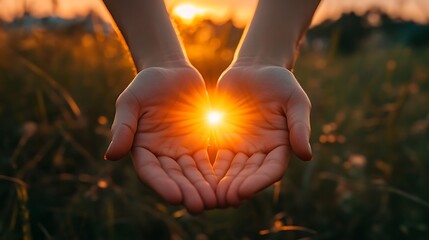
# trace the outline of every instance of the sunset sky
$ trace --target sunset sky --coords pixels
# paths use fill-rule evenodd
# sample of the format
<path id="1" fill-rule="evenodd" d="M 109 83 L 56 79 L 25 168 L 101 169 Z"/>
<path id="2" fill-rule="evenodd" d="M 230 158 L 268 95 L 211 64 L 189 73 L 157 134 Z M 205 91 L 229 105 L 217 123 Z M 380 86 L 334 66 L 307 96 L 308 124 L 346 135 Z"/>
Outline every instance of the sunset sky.
<path id="1" fill-rule="evenodd" d="M 328 18 L 335 19 L 339 17 L 342 13 L 353 11 L 357 13 L 363 13 L 369 9 L 374 7 L 379 8 L 388 13 L 394 17 L 399 17 L 406 20 L 412 20 L 421 23 L 429 23 L 429 0 L 347 0 L 323 0 L 318 10 L 314 19 L 314 23 L 316 24 Z M 11 20 L 13 17 L 22 13 L 25 5 L 37 16 L 46 16 L 52 14 L 53 2 L 57 2 L 55 13 L 59 16 L 69 18 L 79 15 L 83 15 L 90 10 L 93 10 L 101 15 L 105 19 L 109 19 L 108 14 L 101 0 L 0 0 L 0 17 L 6 20 Z M 209 18 L 216 22 L 223 22 L 231 18 L 237 26 L 242 27 L 250 20 L 258 0 L 165 0 L 168 9 L 174 12 L 174 9 L 182 5 L 191 6 L 196 15 L 202 17 Z"/>

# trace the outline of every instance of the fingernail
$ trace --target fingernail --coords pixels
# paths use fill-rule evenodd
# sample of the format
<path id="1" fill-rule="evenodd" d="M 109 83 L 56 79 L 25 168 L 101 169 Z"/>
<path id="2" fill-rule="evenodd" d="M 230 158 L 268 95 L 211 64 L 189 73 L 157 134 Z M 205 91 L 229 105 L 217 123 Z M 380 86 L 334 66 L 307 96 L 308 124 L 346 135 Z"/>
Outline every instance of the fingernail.
<path id="1" fill-rule="evenodd" d="M 109 152 L 112 142 L 110 142 L 109 146 L 108 146 L 106 151 L 104 155 L 104 160 L 109 160 L 107 156 L 108 151 Z"/>

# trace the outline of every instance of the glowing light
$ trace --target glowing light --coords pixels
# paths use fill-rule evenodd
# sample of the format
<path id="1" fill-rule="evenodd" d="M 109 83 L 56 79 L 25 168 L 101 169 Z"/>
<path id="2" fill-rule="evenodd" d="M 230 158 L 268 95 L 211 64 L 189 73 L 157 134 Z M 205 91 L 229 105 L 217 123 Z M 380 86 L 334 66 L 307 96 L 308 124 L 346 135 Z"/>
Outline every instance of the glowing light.
<path id="1" fill-rule="evenodd" d="M 183 20 L 187 21 L 191 21 L 192 20 L 199 15 L 203 14 L 205 11 L 205 10 L 194 5 L 190 4 L 180 4 L 174 8 L 173 13 L 175 15 Z"/>
<path id="2" fill-rule="evenodd" d="M 108 187 L 108 182 L 104 180 L 99 180 L 97 184 L 98 187 L 103 189 Z"/>
<path id="3" fill-rule="evenodd" d="M 99 116 L 98 119 L 98 123 L 101 125 L 106 125 L 108 121 L 108 119 L 104 116 Z"/>
<path id="4" fill-rule="evenodd" d="M 207 120 L 210 125 L 217 125 L 221 123 L 223 118 L 223 114 L 221 112 L 215 111 L 210 111 L 207 115 Z"/>

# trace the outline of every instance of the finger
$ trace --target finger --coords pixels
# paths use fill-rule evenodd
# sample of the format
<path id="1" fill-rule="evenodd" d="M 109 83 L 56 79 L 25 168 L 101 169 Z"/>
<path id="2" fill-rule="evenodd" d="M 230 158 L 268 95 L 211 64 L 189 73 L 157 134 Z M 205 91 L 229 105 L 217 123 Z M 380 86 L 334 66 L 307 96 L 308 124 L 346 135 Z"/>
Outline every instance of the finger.
<path id="1" fill-rule="evenodd" d="M 228 189 L 226 197 L 227 203 L 229 205 L 233 206 L 237 206 L 241 203 L 242 199 L 240 197 L 239 192 L 239 188 L 244 181 L 250 176 L 254 174 L 260 167 L 267 155 L 268 154 L 260 153 L 255 153 L 247 160 L 243 168 L 239 173 L 233 180 Z"/>
<path id="2" fill-rule="evenodd" d="M 184 155 L 178 159 L 177 162 L 185 176 L 196 189 L 203 202 L 206 209 L 211 209 L 215 207 L 217 203 L 216 198 L 214 191 L 198 169 L 195 161 L 190 155 Z"/>
<path id="3" fill-rule="evenodd" d="M 139 105 L 136 99 L 132 96 L 123 93 L 118 99 L 116 103 L 116 111 L 114 120 L 112 126 L 112 140 L 105 154 L 105 159 L 110 160 L 117 160 L 123 158 L 130 150 L 134 141 L 134 137 L 137 127 L 139 115 Z"/>
<path id="4" fill-rule="evenodd" d="M 183 197 L 183 203 L 187 209 L 191 214 L 195 214 L 199 213 L 204 210 L 204 204 L 197 190 L 191 183 L 184 175 L 181 168 L 177 162 L 171 158 L 164 156 L 158 157 L 160 161 L 162 167 L 166 172 L 167 174 L 179 187 Z"/>
<path id="5" fill-rule="evenodd" d="M 135 168 L 138 176 L 142 182 L 146 184 L 151 188 L 165 200 L 171 204 L 178 204 L 182 203 L 183 197 L 179 187 L 167 174 L 154 154 L 144 148 L 134 148 L 132 152 L 132 157 Z"/>
<path id="6" fill-rule="evenodd" d="M 243 181 L 239 188 L 239 196 L 242 198 L 248 198 L 252 196 L 259 191 L 272 184 L 279 180 L 283 175 L 287 167 L 290 158 L 290 154 L 288 146 L 279 146 L 270 152 L 266 157 L 259 168 L 251 175 Z"/>
<path id="7" fill-rule="evenodd" d="M 201 150 L 197 152 L 196 152 L 193 157 L 195 160 L 197 167 L 208 183 L 209 183 L 213 190 L 215 190 L 217 186 L 218 180 L 215 174 L 209 158 L 208 154 L 206 150 Z"/>
<path id="8" fill-rule="evenodd" d="M 285 114 L 287 118 L 287 123 L 290 134 L 289 137 L 290 143 L 293 151 L 300 159 L 308 161 L 312 159 L 312 154 L 311 147 L 309 143 L 310 134 L 311 130 L 310 125 L 310 113 L 311 105 L 309 99 L 303 91 L 296 91 L 295 95 L 292 95 L 286 105 Z"/>
<path id="9" fill-rule="evenodd" d="M 230 185 L 235 178 L 243 168 L 244 164 L 248 160 L 248 156 L 242 153 L 238 153 L 233 159 L 231 163 L 230 167 L 228 171 L 225 175 L 220 181 L 217 188 L 216 193 L 218 200 L 218 205 L 221 207 L 227 207 L 226 194 Z"/>
<path id="10" fill-rule="evenodd" d="M 213 167 L 214 169 L 215 174 L 218 180 L 221 180 L 225 175 L 228 170 L 231 163 L 235 155 L 234 153 L 228 150 L 224 149 L 220 149 L 217 154 L 215 160 Z"/>

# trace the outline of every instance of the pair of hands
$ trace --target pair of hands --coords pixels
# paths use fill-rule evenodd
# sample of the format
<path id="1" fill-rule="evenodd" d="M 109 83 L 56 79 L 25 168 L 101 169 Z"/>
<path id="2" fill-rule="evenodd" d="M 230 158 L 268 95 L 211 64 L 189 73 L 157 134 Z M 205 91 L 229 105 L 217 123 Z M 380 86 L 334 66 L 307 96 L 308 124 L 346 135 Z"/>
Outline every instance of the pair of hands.
<path id="1" fill-rule="evenodd" d="M 218 207 L 238 206 L 241 202 L 280 179 L 286 170 L 292 151 L 302 160 L 310 160 L 312 156 L 309 143 L 310 127 L 309 121 L 310 107 L 309 99 L 291 72 L 282 67 L 256 64 L 232 64 L 222 75 L 217 85 L 215 100 L 227 101 L 226 110 L 225 127 L 210 131 L 206 125 L 205 113 L 209 104 L 209 99 L 203 79 L 196 69 L 186 61 L 171 63 L 162 67 L 153 67 L 142 70 L 118 98 L 115 117 L 112 127 L 112 141 L 106 153 L 106 158 L 110 160 L 120 159 L 130 152 L 139 178 L 170 204 L 183 204 L 191 214 Z M 215 135 L 218 151 L 212 166 L 207 151 L 209 135 Z"/>

